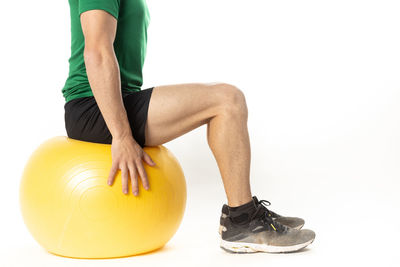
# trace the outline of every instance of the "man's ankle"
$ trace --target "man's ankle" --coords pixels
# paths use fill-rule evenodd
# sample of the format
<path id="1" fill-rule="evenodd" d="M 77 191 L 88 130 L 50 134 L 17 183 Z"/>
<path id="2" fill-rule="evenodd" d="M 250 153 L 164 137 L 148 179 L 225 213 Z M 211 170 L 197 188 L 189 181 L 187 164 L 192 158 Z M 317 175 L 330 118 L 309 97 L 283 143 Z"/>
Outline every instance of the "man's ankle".
<path id="1" fill-rule="evenodd" d="M 239 223 L 237 224 L 246 223 L 249 221 L 251 215 L 256 211 L 256 207 L 254 202 L 252 198 L 250 201 L 241 205 L 233 207 L 229 206 L 228 207 L 229 211 L 229 215 L 234 223 Z"/>

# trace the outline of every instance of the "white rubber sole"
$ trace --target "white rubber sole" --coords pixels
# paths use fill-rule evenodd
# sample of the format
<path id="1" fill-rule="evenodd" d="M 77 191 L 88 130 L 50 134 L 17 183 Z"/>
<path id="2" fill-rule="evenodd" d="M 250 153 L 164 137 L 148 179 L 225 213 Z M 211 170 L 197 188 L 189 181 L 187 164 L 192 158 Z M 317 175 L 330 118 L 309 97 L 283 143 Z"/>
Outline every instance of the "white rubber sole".
<path id="1" fill-rule="evenodd" d="M 273 246 L 265 244 L 248 243 L 242 242 L 232 242 L 221 239 L 220 246 L 222 248 L 230 252 L 237 253 L 252 253 L 259 252 L 278 253 L 291 252 L 299 250 L 307 246 L 315 240 L 313 239 L 304 243 L 291 246 Z"/>

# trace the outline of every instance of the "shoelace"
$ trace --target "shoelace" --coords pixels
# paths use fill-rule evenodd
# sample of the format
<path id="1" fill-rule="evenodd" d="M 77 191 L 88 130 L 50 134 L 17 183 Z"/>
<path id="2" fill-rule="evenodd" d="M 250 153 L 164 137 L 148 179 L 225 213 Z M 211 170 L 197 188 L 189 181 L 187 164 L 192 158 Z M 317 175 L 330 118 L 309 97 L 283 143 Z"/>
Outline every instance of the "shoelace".
<path id="1" fill-rule="evenodd" d="M 278 232 L 284 232 L 289 228 L 277 222 L 272 219 L 272 212 L 268 210 L 267 206 L 271 205 L 270 201 L 264 200 L 258 200 L 258 205 L 255 212 L 253 214 L 251 218 L 251 219 L 256 218 L 260 218 L 261 221 L 271 229 Z"/>
<path id="2" fill-rule="evenodd" d="M 265 200 L 260 200 L 258 203 L 263 205 L 265 207 L 266 211 L 267 212 L 269 217 L 279 217 L 281 216 L 272 211 L 267 208 L 267 206 L 269 206 L 272 204 L 269 201 Z M 266 204 L 267 202 L 268 204 L 268 205 Z"/>

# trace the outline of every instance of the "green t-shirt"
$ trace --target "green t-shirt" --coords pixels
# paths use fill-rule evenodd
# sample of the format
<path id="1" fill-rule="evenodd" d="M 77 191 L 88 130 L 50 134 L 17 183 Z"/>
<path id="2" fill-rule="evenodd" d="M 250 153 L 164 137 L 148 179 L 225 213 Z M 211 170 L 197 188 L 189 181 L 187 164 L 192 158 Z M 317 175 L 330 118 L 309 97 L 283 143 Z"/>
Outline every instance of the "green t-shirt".
<path id="1" fill-rule="evenodd" d="M 147 36 L 147 28 L 150 22 L 150 14 L 145 0 L 69 0 L 71 24 L 71 55 L 69 59 L 69 75 L 62 90 L 63 96 L 66 102 L 76 98 L 93 95 L 87 76 L 83 55 L 84 47 L 84 37 L 81 26 L 80 19 L 80 14 L 86 11 L 96 9 L 105 10 L 117 19 L 117 24 L 116 37 L 114 43 L 114 49 L 120 70 L 121 90 L 123 95 L 133 92 L 140 91 L 143 81 L 142 70 L 146 54 Z"/>

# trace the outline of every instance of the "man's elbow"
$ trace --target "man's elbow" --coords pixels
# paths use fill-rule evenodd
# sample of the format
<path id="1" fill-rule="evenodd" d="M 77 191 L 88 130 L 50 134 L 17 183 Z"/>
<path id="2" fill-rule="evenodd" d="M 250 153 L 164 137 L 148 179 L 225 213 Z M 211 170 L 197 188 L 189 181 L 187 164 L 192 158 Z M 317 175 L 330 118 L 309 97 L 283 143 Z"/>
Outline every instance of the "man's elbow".
<path id="1" fill-rule="evenodd" d="M 113 51 L 112 48 L 102 45 L 93 45 L 91 46 L 85 46 L 85 48 L 83 54 L 84 60 L 85 62 L 89 62 L 97 64 L 101 63 L 104 59 L 109 57 L 112 56 Z"/>

